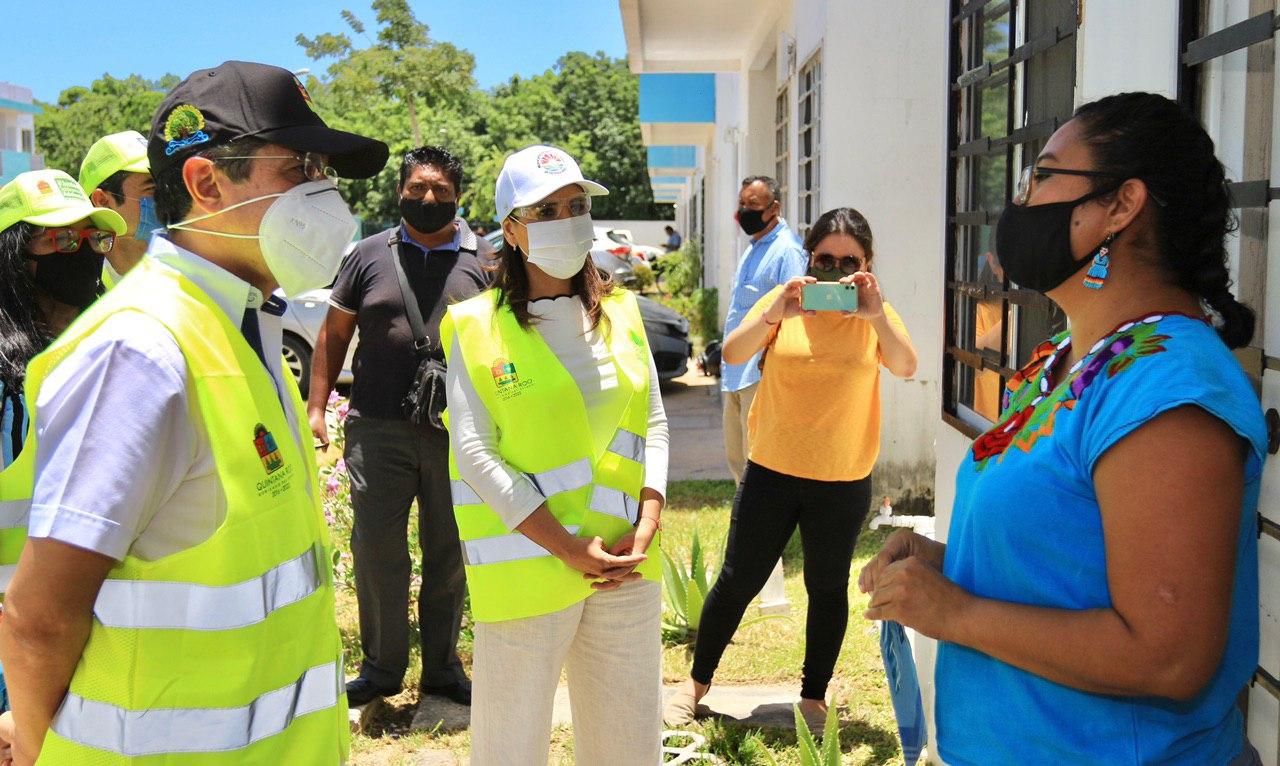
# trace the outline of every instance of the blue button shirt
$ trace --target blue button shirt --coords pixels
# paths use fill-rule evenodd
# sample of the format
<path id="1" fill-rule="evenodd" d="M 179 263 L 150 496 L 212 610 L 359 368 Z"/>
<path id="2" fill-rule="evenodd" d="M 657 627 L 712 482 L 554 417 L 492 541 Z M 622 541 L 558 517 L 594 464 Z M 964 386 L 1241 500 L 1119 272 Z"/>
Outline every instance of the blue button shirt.
<path id="1" fill-rule="evenodd" d="M 4 384 L 0 381 L 0 470 L 11 464 L 21 451 L 28 425 L 27 412 L 22 392 L 6 391 Z"/>
<path id="2" fill-rule="evenodd" d="M 749 245 L 740 259 L 735 275 L 733 290 L 726 318 L 724 333 L 726 337 L 735 329 L 757 301 L 772 289 L 793 277 L 805 274 L 808 267 L 808 259 L 797 237 L 784 220 L 779 218 L 776 226 L 765 236 Z M 728 392 L 738 391 L 758 383 L 760 376 L 758 366 L 760 352 L 742 365 L 722 365 L 721 390 Z"/>
<path id="3" fill-rule="evenodd" d="M 1173 314 L 1126 324 L 1098 344 L 1043 397 L 1040 384 L 1053 347 L 1041 346 L 1024 372 L 1024 381 L 1011 395 L 1000 424 L 976 441 L 960 467 L 943 571 L 948 578 L 979 597 L 1069 611 L 1111 607 L 1104 528 L 1092 476 L 1097 462 L 1112 445 L 1162 413 L 1191 404 L 1222 420 L 1249 444 L 1237 541 L 1231 609 L 1222 658 L 1210 682 L 1190 701 L 1094 694 L 1062 685 L 964 646 L 940 641 L 936 669 L 936 729 L 940 755 L 953 766 L 1020 766 L 1028 764 L 1203 766 L 1228 763 L 1241 752 L 1243 721 L 1234 700 L 1253 674 L 1259 654 L 1257 507 L 1267 434 L 1258 398 L 1229 350 L 1205 322 Z M 1166 468 L 1157 452 L 1134 482 L 1158 482 Z"/>

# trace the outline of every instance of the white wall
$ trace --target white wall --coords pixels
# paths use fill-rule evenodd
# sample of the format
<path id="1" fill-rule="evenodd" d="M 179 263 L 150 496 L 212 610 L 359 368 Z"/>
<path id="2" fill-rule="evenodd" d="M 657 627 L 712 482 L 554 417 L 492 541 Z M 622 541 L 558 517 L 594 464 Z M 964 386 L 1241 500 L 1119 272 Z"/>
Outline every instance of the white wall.
<path id="1" fill-rule="evenodd" d="M 743 175 L 742 137 L 745 120 L 742 114 L 744 100 L 740 91 L 740 76 L 737 72 L 716 74 L 716 129 L 707 162 L 706 241 L 704 260 L 704 273 L 708 286 L 715 286 L 719 292 L 719 313 L 722 321 L 727 311 L 734 273 L 739 255 L 744 251 L 746 241 L 733 217 L 737 204 L 740 180 Z"/>
<path id="2" fill-rule="evenodd" d="M 1110 94 L 1133 91 L 1159 92 L 1176 99 L 1177 93 L 1179 3 L 1175 0 L 1095 0 L 1084 4 L 1083 26 L 1077 39 L 1077 79 L 1076 104 L 1082 104 Z M 1136 49 L 1137 56 L 1128 55 Z"/>
<path id="3" fill-rule="evenodd" d="M 915 378 L 907 382 L 883 375 L 882 451 L 877 466 L 877 493 L 926 495 L 934 481 L 934 438 L 939 425 L 942 340 L 944 226 L 946 178 L 947 38 L 950 26 L 945 10 L 932 0 L 901 0 L 892 4 L 831 2 L 827 5 L 822 86 L 821 209 L 852 205 L 867 217 L 875 237 L 876 269 L 887 297 L 904 319 L 921 360 Z M 810 32 L 796 28 L 801 52 Z"/>

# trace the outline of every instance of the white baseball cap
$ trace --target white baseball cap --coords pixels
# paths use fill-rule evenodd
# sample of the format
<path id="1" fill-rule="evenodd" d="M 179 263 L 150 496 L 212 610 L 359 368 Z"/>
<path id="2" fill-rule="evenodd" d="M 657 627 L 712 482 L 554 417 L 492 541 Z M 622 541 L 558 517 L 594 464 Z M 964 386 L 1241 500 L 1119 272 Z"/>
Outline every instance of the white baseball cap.
<path id="1" fill-rule="evenodd" d="M 561 188 L 576 184 L 591 196 L 608 195 L 608 190 L 598 183 L 584 179 L 578 164 L 568 153 L 556 147 L 545 145 L 533 145 L 525 148 L 509 156 L 504 163 L 496 182 L 495 203 L 499 221 L 507 218 L 514 209 L 538 202 Z"/>

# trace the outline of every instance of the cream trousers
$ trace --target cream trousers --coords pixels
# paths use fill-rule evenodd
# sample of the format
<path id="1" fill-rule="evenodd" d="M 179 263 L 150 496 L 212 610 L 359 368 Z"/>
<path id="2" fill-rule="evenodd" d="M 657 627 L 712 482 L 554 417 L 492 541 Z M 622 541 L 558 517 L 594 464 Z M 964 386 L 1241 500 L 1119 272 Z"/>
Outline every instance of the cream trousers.
<path id="1" fill-rule="evenodd" d="M 727 462 L 736 484 L 741 482 L 749 455 L 748 432 L 748 416 L 759 384 L 757 383 L 735 392 L 722 392 L 723 408 L 723 429 Z"/>
<path id="2" fill-rule="evenodd" d="M 573 722 L 575 763 L 585 766 L 655 766 L 660 763 L 661 709 L 661 592 L 658 584 L 647 580 L 628 583 L 618 589 L 594 593 L 585 600 L 555 613 L 510 621 L 476 624 L 471 717 L 471 763 L 475 766 L 544 766 L 548 761 L 554 697 L 562 669 L 566 669 Z"/>

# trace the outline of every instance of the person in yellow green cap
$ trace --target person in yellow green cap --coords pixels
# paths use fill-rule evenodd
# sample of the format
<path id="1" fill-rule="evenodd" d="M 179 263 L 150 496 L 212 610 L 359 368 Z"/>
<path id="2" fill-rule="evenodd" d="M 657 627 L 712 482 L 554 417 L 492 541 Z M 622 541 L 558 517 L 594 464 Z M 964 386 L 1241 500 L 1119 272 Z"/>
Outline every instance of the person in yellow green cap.
<path id="1" fill-rule="evenodd" d="M 152 232 L 162 227 L 156 216 L 153 194 L 154 188 L 147 152 L 147 139 L 136 131 L 130 130 L 103 136 L 91 146 L 80 167 L 79 183 L 94 205 L 108 208 L 118 213 L 126 222 L 129 229 L 107 256 L 102 272 L 102 285 L 108 290 L 143 257 Z"/>
<path id="2" fill-rule="evenodd" d="M 6 511 L 30 493 L 30 471 L 34 450 L 22 451 L 31 426 L 24 390 L 28 363 L 39 353 L 95 298 L 104 254 L 112 250 L 116 237 L 126 231 L 125 221 L 114 211 L 95 206 L 70 176 L 56 169 L 25 172 L 0 188 L 0 518 L 0 573 L 11 571 L 26 532 Z M 0 716 L 0 739 L 8 740 L 3 732 L 11 731 L 11 715 Z"/>

